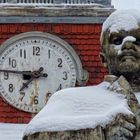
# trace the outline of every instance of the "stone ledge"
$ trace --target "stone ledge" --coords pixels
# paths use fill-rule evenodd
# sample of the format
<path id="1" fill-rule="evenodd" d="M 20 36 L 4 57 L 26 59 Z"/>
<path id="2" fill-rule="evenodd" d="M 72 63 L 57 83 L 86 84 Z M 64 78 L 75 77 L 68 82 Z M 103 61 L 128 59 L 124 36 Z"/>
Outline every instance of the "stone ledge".
<path id="1" fill-rule="evenodd" d="M 111 7 L 110 8 L 102 6 L 90 5 L 82 5 L 74 6 L 67 5 L 49 6 L 42 6 L 44 7 L 36 6 L 18 6 L 13 5 L 5 6 L 0 5 L 0 16 L 41 16 L 52 17 L 59 16 L 57 17 L 66 16 L 81 16 L 102 17 L 108 17 L 115 9 Z"/>

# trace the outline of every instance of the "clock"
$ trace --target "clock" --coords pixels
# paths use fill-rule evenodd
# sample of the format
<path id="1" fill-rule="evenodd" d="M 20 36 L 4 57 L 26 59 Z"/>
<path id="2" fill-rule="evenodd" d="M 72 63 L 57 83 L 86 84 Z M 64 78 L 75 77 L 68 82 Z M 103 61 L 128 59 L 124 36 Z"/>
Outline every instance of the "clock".
<path id="1" fill-rule="evenodd" d="M 75 51 L 68 43 L 56 36 L 48 33 L 33 31 L 35 32 L 28 32 L 17 35 L 9 39 L 2 44 L 0 48 L 0 92 L 2 97 L 11 105 L 18 109 L 28 112 L 34 113 L 40 111 L 44 106 L 47 102 L 50 96 L 57 91 L 66 88 L 75 86 L 76 82 L 80 84 L 80 85 L 85 84 L 88 79 L 88 75 L 87 71 L 83 70 L 81 62 L 78 56 Z"/>

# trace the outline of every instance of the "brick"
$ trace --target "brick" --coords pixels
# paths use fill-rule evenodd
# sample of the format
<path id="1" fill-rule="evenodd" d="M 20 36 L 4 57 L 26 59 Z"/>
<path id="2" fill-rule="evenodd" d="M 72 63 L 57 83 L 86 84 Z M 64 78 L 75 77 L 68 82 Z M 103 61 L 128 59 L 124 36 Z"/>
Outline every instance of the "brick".
<path id="1" fill-rule="evenodd" d="M 29 23 L 26 29 L 26 32 L 37 31 L 38 30 L 37 27 L 36 25 L 35 27 L 33 23 L 32 25 L 30 24 Z"/>
<path id="2" fill-rule="evenodd" d="M 101 68 L 101 72 L 104 73 L 108 72 L 107 71 L 107 69 L 105 68 Z"/>
<path id="3" fill-rule="evenodd" d="M 28 117 L 26 118 L 31 118 L 32 116 L 32 114 L 30 113 L 24 112 L 24 116 Z"/>
<path id="4" fill-rule="evenodd" d="M 10 25 L 9 28 L 10 29 L 10 33 L 15 33 L 16 31 L 16 26 L 12 25 Z"/>
<path id="5" fill-rule="evenodd" d="M 103 73 L 99 73 L 98 76 L 98 78 L 103 79 L 104 78 L 104 74 Z"/>
<path id="6" fill-rule="evenodd" d="M 95 55 L 95 61 L 100 62 L 100 58 L 98 54 L 96 57 Z"/>
<path id="7" fill-rule="evenodd" d="M 65 25 L 64 28 L 64 34 L 67 35 L 71 34 L 72 32 L 71 26 L 69 25 Z M 72 36 L 71 35 L 71 37 L 72 37 Z"/>
<path id="8" fill-rule="evenodd" d="M 71 39 L 75 39 L 76 38 L 74 34 L 73 36 L 71 33 L 73 32 L 71 30 L 70 34 L 67 34 L 67 35 L 64 36 L 64 38 Z"/>
<path id="9" fill-rule="evenodd" d="M 0 117 L 0 122 L 2 123 L 6 122 L 6 118 L 4 117 Z"/>
<path id="10" fill-rule="evenodd" d="M 83 25 L 83 31 L 84 33 L 88 33 L 89 31 L 89 26 L 87 25 Z"/>
<path id="11" fill-rule="evenodd" d="M 92 34 L 95 33 L 95 26 L 93 25 L 90 26 L 90 31 Z"/>
<path id="12" fill-rule="evenodd" d="M 77 26 L 78 25 L 72 25 L 72 30 L 71 28 L 72 32 L 72 33 L 76 33 L 77 35 L 77 29 L 78 31 Z"/>
<path id="13" fill-rule="evenodd" d="M 61 27 L 57 25 L 53 27 L 54 31 L 54 32 L 59 33 L 61 32 L 60 28 Z"/>
<path id="14" fill-rule="evenodd" d="M 101 27 L 98 25 L 96 25 L 95 28 L 95 33 L 98 33 L 100 36 L 101 31 Z"/>
<path id="15" fill-rule="evenodd" d="M 23 118 L 23 122 L 25 123 L 29 123 L 30 122 L 30 118 Z"/>
<path id="16" fill-rule="evenodd" d="M 17 123 L 18 122 L 18 118 L 14 117 L 15 118 L 8 119 L 8 123 L 12 122 L 13 123 Z"/>
<path id="17" fill-rule="evenodd" d="M 101 61 L 98 62 L 98 67 L 101 67 L 102 69 L 103 65 L 101 62 Z"/>
<path id="18" fill-rule="evenodd" d="M 5 106 L 9 106 L 9 105 L 6 101 L 2 100 L 2 106 L 7 107 Z"/>
<path id="19" fill-rule="evenodd" d="M 20 117 L 18 117 L 17 120 L 18 123 L 23 123 L 24 121 L 23 122 L 24 118 Z"/>
<path id="20" fill-rule="evenodd" d="M 84 56 L 83 59 L 84 61 L 88 61 L 89 59 L 89 57 L 88 56 Z"/>
<path id="21" fill-rule="evenodd" d="M 0 115 L 0 119 L 2 117 L 8 117 L 9 115 L 9 113 L 3 111 Z"/>
<path id="22" fill-rule="evenodd" d="M 3 101 L 4 100 L 0 99 L 0 107 L 3 106 Z M 0 108 L 0 110 L 1 110 L 1 109 Z"/>
<path id="23" fill-rule="evenodd" d="M 94 51 L 95 49 L 94 48 L 94 44 L 86 44 L 84 45 L 88 47 L 88 50 Z"/>
<path id="24" fill-rule="evenodd" d="M 93 45 L 86 45 L 85 43 L 84 48 L 86 50 L 93 51 L 94 47 L 93 49 Z"/>
<path id="25" fill-rule="evenodd" d="M 94 70 L 93 66 L 91 66 L 87 69 L 91 74 L 92 76 L 94 73 L 93 74 Z"/>
<path id="26" fill-rule="evenodd" d="M 96 56 L 100 55 L 99 54 L 99 52 L 97 51 L 93 51 L 93 55 Z"/>
<path id="27" fill-rule="evenodd" d="M 43 32 L 44 30 L 44 26 L 40 24 L 37 26 L 37 30 Z"/>
<path id="28" fill-rule="evenodd" d="M 90 39 L 90 43 L 94 45 L 100 45 L 100 40 L 96 39 L 92 39 L 91 41 Z"/>
<path id="29" fill-rule="evenodd" d="M 95 34 L 91 34 L 90 36 L 89 34 L 89 38 L 96 39 L 96 40 L 100 40 L 100 36 Z"/>
<path id="30" fill-rule="evenodd" d="M 26 32 L 27 31 L 27 27 L 24 25 L 23 25 L 20 27 L 21 29 L 20 28 L 21 32 Z"/>
<path id="31" fill-rule="evenodd" d="M 85 63 L 87 64 L 86 65 L 90 67 L 93 67 L 93 62 L 89 61 Z"/>
<path id="32" fill-rule="evenodd" d="M 100 78 L 96 78 L 98 79 L 95 79 L 95 83 L 98 84 L 102 82 Z"/>
<path id="33" fill-rule="evenodd" d="M 0 108 L 0 112 L 7 111 L 8 111 L 9 107 L 6 107 L 1 105 Z"/>
<path id="34" fill-rule="evenodd" d="M 1 25 L 1 29 L 2 33 L 7 33 L 8 31 L 8 26 L 6 25 Z"/>
<path id="35" fill-rule="evenodd" d="M 83 55 L 87 55 L 87 51 L 81 51 L 81 53 L 79 54 Z"/>
<path id="36" fill-rule="evenodd" d="M 77 31 L 77 33 L 78 35 L 83 33 L 83 29 L 82 31 L 83 27 L 82 26 L 84 25 L 78 25 L 80 24 L 76 25 Z"/>
<path id="37" fill-rule="evenodd" d="M 73 46 L 74 46 L 78 45 L 76 44 L 74 39 L 64 39 L 64 40 Z M 62 37 L 61 36 L 61 38 L 62 38 Z"/>
<path id="38" fill-rule="evenodd" d="M 89 85 L 95 85 L 96 84 L 96 80 L 95 79 L 92 79 L 89 81 Z"/>
<path id="39" fill-rule="evenodd" d="M 99 73 L 101 72 L 101 68 L 100 67 L 96 67 L 94 71 L 94 72 Z M 97 62 L 97 64 L 98 64 L 98 63 Z"/>
<path id="40" fill-rule="evenodd" d="M 2 26 L 0 24 L 0 32 L 2 32 Z"/>
<path id="41" fill-rule="evenodd" d="M 80 45 L 88 44 L 86 42 L 88 41 L 84 39 L 80 40 L 82 39 L 77 39 L 76 42 L 77 40 L 77 44 L 82 44 Z"/>
<path id="42" fill-rule="evenodd" d="M 77 44 L 79 45 L 74 45 L 78 47 L 76 48 L 79 50 L 85 50 L 85 45 Z"/>
<path id="43" fill-rule="evenodd" d="M 100 46 L 98 45 L 94 45 L 94 50 L 98 51 L 99 53 L 100 51 Z"/>

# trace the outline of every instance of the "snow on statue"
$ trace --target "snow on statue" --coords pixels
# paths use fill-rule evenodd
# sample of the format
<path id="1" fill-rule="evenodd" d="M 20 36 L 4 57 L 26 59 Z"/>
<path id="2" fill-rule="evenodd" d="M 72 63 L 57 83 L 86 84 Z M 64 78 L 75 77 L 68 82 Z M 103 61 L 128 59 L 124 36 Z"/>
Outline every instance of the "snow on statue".
<path id="1" fill-rule="evenodd" d="M 96 86 L 84 87 L 65 89 L 58 92 L 53 95 L 50 99 L 48 103 L 43 109 L 29 124 L 24 134 L 24 140 L 31 140 L 35 137 L 38 140 L 44 140 L 52 138 L 55 140 L 69 140 L 67 139 L 94 140 L 140 140 L 140 109 L 138 101 L 139 101 L 140 83 L 140 13 L 137 11 L 125 10 L 127 11 L 116 11 L 110 15 L 103 25 L 101 36 L 101 51 L 100 55 L 101 59 L 103 65 L 108 68 L 110 75 L 105 76 L 105 81 L 100 84 Z"/>

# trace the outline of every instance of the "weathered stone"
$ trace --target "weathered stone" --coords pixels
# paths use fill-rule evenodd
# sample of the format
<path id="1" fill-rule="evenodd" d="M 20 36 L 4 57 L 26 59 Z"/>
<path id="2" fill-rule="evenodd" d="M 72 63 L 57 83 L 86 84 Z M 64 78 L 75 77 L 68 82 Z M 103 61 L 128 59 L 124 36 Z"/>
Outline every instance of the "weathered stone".
<path id="1" fill-rule="evenodd" d="M 126 95 L 126 98 L 131 111 L 134 113 L 135 121 L 134 125 L 136 126 L 136 132 L 132 131 L 127 124 L 127 128 L 128 132 L 127 132 L 129 135 L 129 132 L 133 133 L 133 137 L 131 139 L 129 136 L 125 136 L 126 129 L 122 131 L 124 138 L 124 139 L 129 140 L 129 139 L 134 140 L 140 140 L 140 109 L 139 104 L 136 97 L 134 96 L 139 92 L 140 92 L 140 62 L 140 43 L 137 43 L 137 38 L 139 38 L 140 21 L 138 17 L 138 11 L 133 10 L 135 11 L 117 11 L 112 15 L 105 21 L 104 25 L 108 25 L 107 26 L 103 26 L 103 28 L 101 36 L 101 44 L 102 48 L 101 57 L 103 65 L 107 67 L 109 71 L 109 73 L 121 78 L 116 81 L 121 88 L 120 93 Z M 131 24 L 134 20 L 136 24 L 136 26 L 130 29 L 126 29 L 125 27 Z M 129 123 L 128 119 L 123 117 L 124 121 L 125 121 Z M 119 45 L 119 50 L 114 48 Z M 115 26 L 115 30 L 113 31 L 110 29 L 114 29 Z M 111 19 L 115 20 L 113 22 L 109 22 L 113 20 Z M 118 26 L 118 24 L 124 26 Z M 124 15 L 124 19 L 123 17 L 122 15 Z M 131 127 L 131 122 L 130 125 Z M 119 129 L 118 132 L 119 134 Z"/>
<path id="2" fill-rule="evenodd" d="M 139 104 L 137 99 L 136 98 L 132 88 L 131 87 L 131 86 L 128 82 L 124 76 L 120 76 L 113 84 L 112 82 L 112 86 L 114 83 L 114 85 L 118 85 L 120 90 L 118 92 L 126 96 L 126 98 L 128 102 L 129 107 L 131 108 L 132 112 L 136 113 L 137 112 L 138 104 Z"/>
<path id="3" fill-rule="evenodd" d="M 104 139 L 109 140 L 126 140 L 125 138 L 125 137 L 129 138 L 127 140 L 132 140 L 132 137 L 134 137 L 133 132 L 135 132 L 136 127 L 135 126 L 135 117 L 132 115 L 125 115 L 119 114 L 110 124 L 106 126 L 105 131 L 105 136 L 106 138 Z M 128 127 L 130 130 L 132 131 L 128 131 Z"/>
<path id="4" fill-rule="evenodd" d="M 97 3 L 97 4 L 102 4 L 102 5 L 111 5 L 111 0 L 89 0 L 88 2 L 87 0 L 80 0 L 79 3 L 81 2 L 81 3 Z M 66 3 L 67 2 L 68 3 L 69 1 L 66 1 L 66 0 L 54 0 L 52 2 L 56 4 L 62 4 L 62 3 Z M 8 3 L 19 3 L 19 0 L 7 0 Z M 72 0 L 71 1 L 72 3 L 78 3 L 78 1 L 75 0 L 75 1 L 72 1 Z M 50 3 L 49 0 L 45 2 L 47 2 Z M 35 1 L 35 2 L 39 2 L 39 1 Z M 24 0 L 26 2 L 26 0 Z M 41 2 L 41 0 L 40 1 Z M 33 1 L 34 2 L 34 1 Z"/>
<path id="5" fill-rule="evenodd" d="M 58 17 L 65 16 L 91 16 L 91 18 L 94 17 L 108 17 L 114 10 L 113 8 L 109 8 L 103 7 L 101 6 L 97 8 L 97 6 L 90 6 L 86 5 L 76 6 L 72 6 L 68 5 L 66 6 L 61 5 L 57 6 L 48 5 L 48 6 L 37 7 L 33 6 L 18 6 L 14 5 L 12 6 L 4 6 L 0 7 L 0 16 L 42 16 L 51 17 L 49 16 L 55 17 L 60 16 Z"/>
<path id="6" fill-rule="evenodd" d="M 110 124 L 109 123 L 105 129 L 105 132 L 106 140 L 117 140 L 122 139 L 126 140 L 126 136 L 127 138 L 127 140 L 133 140 L 131 139 L 135 137 L 135 132 L 139 125 L 138 126 L 137 120 L 140 120 L 134 115 L 127 115 L 119 114 Z M 118 78 L 115 77 L 116 81 L 114 80 L 114 76 L 107 75 L 105 80 L 109 80 L 107 81 L 110 82 L 110 87 L 107 88 L 110 89 L 115 92 L 113 93 L 118 92 L 118 94 L 122 94 L 125 95 L 129 106 L 133 113 L 134 112 L 136 114 L 138 110 L 138 102 L 129 83 L 128 82 L 125 78 L 126 77 L 121 76 Z M 108 77 L 110 78 L 107 78 Z"/>
<path id="7" fill-rule="evenodd" d="M 103 130 L 100 126 L 98 126 L 94 129 L 86 129 L 80 130 L 70 131 L 54 132 L 41 132 L 37 133 L 27 136 L 24 137 L 23 140 L 105 140 Z"/>

